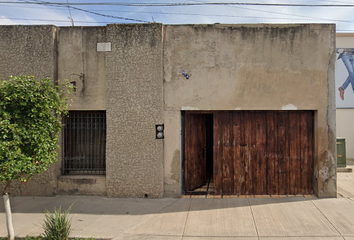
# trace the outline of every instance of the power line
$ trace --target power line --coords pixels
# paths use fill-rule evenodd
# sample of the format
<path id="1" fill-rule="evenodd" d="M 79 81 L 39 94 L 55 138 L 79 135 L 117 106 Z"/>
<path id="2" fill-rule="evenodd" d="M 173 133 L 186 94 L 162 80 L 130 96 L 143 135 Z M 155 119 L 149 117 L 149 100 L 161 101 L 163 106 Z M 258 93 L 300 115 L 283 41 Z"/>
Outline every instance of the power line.
<path id="1" fill-rule="evenodd" d="M 123 20 L 136 21 L 136 22 L 149 23 L 149 21 L 142 20 L 130 18 L 122 17 L 111 15 L 103 14 L 87 10 L 71 6 L 72 9 L 74 9 L 88 13 L 100 16 L 106 17 L 119 19 Z"/>
<path id="2" fill-rule="evenodd" d="M 309 19 L 320 20 L 324 20 L 334 22 L 354 23 L 354 21 L 333 19 L 320 18 L 316 17 L 306 16 L 297 15 L 285 14 L 283 15 L 293 16 L 297 16 L 302 17 L 304 18 L 290 18 L 272 17 L 252 16 L 233 15 L 221 14 L 205 14 L 191 13 L 171 12 L 153 12 L 137 11 L 133 11 L 113 10 L 94 10 L 96 11 L 117 12 L 131 13 L 142 14 L 154 14 L 169 15 L 173 15 L 194 16 L 202 16 L 219 17 L 240 18 L 252 18 L 261 19 L 288 20 L 295 20 L 308 21 Z"/>
<path id="3" fill-rule="evenodd" d="M 236 15 L 216 14 L 208 14 L 188 13 L 168 12 L 153 12 L 133 11 L 109 10 L 94 10 L 96 11 L 100 11 L 119 12 L 127 13 L 146 14 L 151 14 L 172 15 L 193 16 L 199 16 L 218 17 L 239 18 L 248 18 L 261 19 L 282 20 L 306 21 L 308 21 L 308 18 L 320 20 L 324 20 L 332 22 L 333 22 L 354 23 L 354 19 L 353 21 L 345 20 L 331 19 L 319 18 L 307 16 L 301 16 L 305 18 L 285 18 L 277 17 L 247 16 L 240 15 L 234 16 Z M 74 10 L 85 11 L 87 11 L 83 9 L 77 9 L 74 7 L 72 7 Z M 291 17 L 290 13 L 285 15 L 290 15 Z M 145 23 L 149 23 L 146 20 Z M 111 16 L 109 15 L 104 15 L 107 16 Z M 120 17 L 115 17 L 118 18 L 122 18 Z M 61 9 L 64 10 L 66 9 Z M 85 21 L 80 21 L 83 22 Z"/>
<path id="4" fill-rule="evenodd" d="M 70 12 L 70 8 L 80 11 L 81 11 L 92 14 L 100 16 L 112 18 L 124 20 L 133 21 L 138 22 L 149 23 L 148 21 L 136 19 L 130 18 L 121 17 L 112 15 L 103 14 L 91 11 L 76 7 L 70 6 L 68 5 L 72 5 L 68 3 L 68 0 L 67 0 L 67 4 L 66 4 Z M 40 5 L 53 6 L 53 4 L 52 3 L 38 0 L 32 0 L 36 2 L 33 2 Z M 73 19 L 71 16 L 71 11 L 70 14 L 70 18 L 73 26 Z M 21 3 L 28 3 L 28 1 L 24 2 Z"/>
<path id="5" fill-rule="evenodd" d="M 66 23 L 70 22 L 71 24 L 71 20 L 62 20 L 46 19 L 38 19 L 22 18 L 1 18 L 0 16 L 0 20 L 3 19 L 16 20 L 31 21 L 35 21 L 52 22 L 66 22 Z M 113 22 L 104 22 L 88 21 L 82 21 L 78 20 L 74 22 L 89 23 L 96 23 L 94 24 L 100 23 L 104 23 L 109 24 Z M 124 22 L 119 22 L 122 23 Z"/>
<path id="6" fill-rule="evenodd" d="M 41 21 L 46 22 L 44 21 L 51 22 L 62 22 L 71 23 L 71 20 L 67 20 L 49 19 L 41 19 L 23 18 L 5 18 L 1 18 L 0 16 L 0 20 L 3 19 L 15 20 L 32 21 Z M 77 20 L 74 22 L 89 23 L 104 23 L 109 24 L 113 22 L 99 21 L 83 21 Z M 345 30 L 337 29 L 337 31 L 354 31 L 354 30 Z M 123 22 L 115 22 L 118 23 L 122 23 L 123 25 Z"/>
<path id="7" fill-rule="evenodd" d="M 295 20 L 299 20 L 304 21 L 309 19 L 318 20 L 322 20 L 334 22 L 352 23 L 354 21 L 335 19 L 308 16 L 295 14 L 277 12 L 258 9 L 249 8 L 245 7 L 229 6 L 234 8 L 260 12 L 269 13 L 280 15 L 299 17 L 301 18 L 287 18 L 265 17 L 244 16 L 236 15 L 238 16 L 233 15 L 217 14 L 203 14 L 191 13 L 169 12 L 154 12 L 148 11 L 150 12 L 142 11 L 132 11 L 114 10 L 96 9 L 93 11 L 98 12 L 119 12 L 125 13 L 148 14 L 155 14 L 172 15 L 195 16 L 211 16 L 218 17 L 241 18 L 255 18 L 274 19 Z M 53 6 L 54 9 L 67 11 L 64 9 L 58 9 L 58 7 L 65 7 L 63 6 Z M 76 8 L 75 10 L 81 11 L 85 9 L 80 9 Z M 37 8 L 35 7 L 22 7 L 25 8 Z M 7 7 L 17 7 L 15 6 L 11 6 L 7 5 Z M 306 19 L 301 19 L 304 18 Z"/>
<path id="8" fill-rule="evenodd" d="M 76 3 L 70 3 L 71 6 L 86 5 L 100 5 L 111 6 L 115 5 L 120 6 L 130 6 L 134 7 L 138 6 L 143 7 L 163 7 L 186 6 L 198 6 L 209 5 L 213 6 L 218 5 L 227 6 L 238 5 L 257 6 L 280 7 L 354 7 L 354 4 L 301 4 L 279 3 L 258 3 L 236 2 L 220 2 L 186 3 L 127 3 L 105 2 L 80 2 Z M 37 2 L 28 1 L 24 2 L 16 2 L 2 1 L 0 4 L 34 4 L 45 5 L 49 4 L 54 5 L 67 5 L 67 3 L 57 2 L 43 2 L 45 1 Z"/>
<path id="9" fill-rule="evenodd" d="M 260 9 L 248 8 L 249 7 L 231 6 L 226 6 L 230 8 L 243 9 L 254 11 L 262 12 L 266 13 L 270 13 L 274 14 L 290 16 L 301 17 L 318 20 L 322 20 L 334 22 L 342 22 L 351 23 L 354 21 L 341 20 L 331 19 L 316 17 L 308 16 L 293 14 L 277 12 Z M 280 19 L 301 20 L 305 20 L 303 19 L 283 18 L 278 18 Z M 194 0 L 195 2 L 206 3 L 206 2 L 198 0 Z M 320 1 L 322 0 L 318 0 L 316 1 Z"/>
<path id="10" fill-rule="evenodd" d="M 68 0 L 66 0 L 68 5 L 67 7 L 68 7 L 70 17 L 69 17 L 72 23 L 72 26 L 74 26 L 74 20 L 73 20 L 70 8 Z"/>

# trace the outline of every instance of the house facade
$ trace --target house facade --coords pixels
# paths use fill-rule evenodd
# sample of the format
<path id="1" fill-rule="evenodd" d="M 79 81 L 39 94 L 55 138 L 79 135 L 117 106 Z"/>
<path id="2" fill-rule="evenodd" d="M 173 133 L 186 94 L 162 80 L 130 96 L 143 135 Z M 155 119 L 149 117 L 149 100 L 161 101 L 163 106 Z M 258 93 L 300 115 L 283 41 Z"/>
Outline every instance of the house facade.
<path id="1" fill-rule="evenodd" d="M 335 54 L 335 26 L 331 24 L 251 25 L 166 25 L 154 24 L 115 24 L 97 27 L 13 26 L 0 26 L 0 76 L 2 80 L 11 75 L 33 75 L 39 78 L 48 77 L 55 80 L 69 79 L 76 87 L 69 115 L 64 121 L 64 128 L 61 135 L 62 148 L 57 161 L 47 172 L 35 177 L 26 184 L 13 183 L 13 193 L 19 195 L 47 196 L 59 194 L 100 195 L 111 197 L 179 197 L 183 194 L 194 194 L 197 188 L 206 184 L 214 186 L 212 193 L 223 195 L 314 194 L 320 197 L 336 197 L 335 95 L 334 82 Z"/>

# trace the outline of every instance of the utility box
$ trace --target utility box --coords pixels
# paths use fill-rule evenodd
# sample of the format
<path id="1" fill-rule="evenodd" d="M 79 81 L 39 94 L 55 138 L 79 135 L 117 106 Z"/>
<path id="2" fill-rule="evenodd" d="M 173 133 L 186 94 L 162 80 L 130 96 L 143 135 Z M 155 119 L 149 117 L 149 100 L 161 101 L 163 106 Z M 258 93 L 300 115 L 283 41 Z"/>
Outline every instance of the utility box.
<path id="1" fill-rule="evenodd" d="M 337 138 L 337 142 L 336 140 L 337 146 L 337 167 L 346 167 L 346 145 L 345 138 Z"/>

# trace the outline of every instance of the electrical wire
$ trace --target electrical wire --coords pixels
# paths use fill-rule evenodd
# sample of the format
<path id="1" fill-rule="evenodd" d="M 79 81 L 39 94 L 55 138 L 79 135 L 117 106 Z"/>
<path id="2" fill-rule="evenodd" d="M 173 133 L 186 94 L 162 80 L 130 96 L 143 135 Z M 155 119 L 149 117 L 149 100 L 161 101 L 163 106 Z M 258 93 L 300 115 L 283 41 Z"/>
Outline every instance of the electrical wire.
<path id="1" fill-rule="evenodd" d="M 275 14 L 280 15 L 292 16 L 304 18 L 317 20 L 321 20 L 333 22 L 340 22 L 347 23 L 351 23 L 354 21 L 343 20 L 331 19 L 318 17 L 306 16 L 302 15 L 285 13 L 277 12 L 266 10 L 257 9 L 245 7 L 235 6 L 228 6 L 226 7 L 232 8 L 243 9 L 247 10 L 260 12 L 267 13 Z M 196 2 L 205 3 L 207 2 L 202 1 L 194 0 Z M 295 19 L 291 18 L 290 20 L 305 20 L 303 19 Z M 290 18 L 279 18 L 278 19 L 281 19 L 287 20 Z M 318 0 L 316 1 L 320 1 L 322 0 Z M 273 19 L 277 19 L 277 18 L 275 18 Z"/>
<path id="2" fill-rule="evenodd" d="M 62 20 L 46 19 L 38 19 L 22 18 L 6 18 L 4 19 L 15 20 L 32 21 L 50 22 L 60 22 L 71 23 L 71 20 Z M 100 23 L 102 23 L 109 24 L 113 22 L 104 22 L 88 21 L 83 21 L 77 20 L 74 22 L 89 23 L 96 23 L 94 24 Z M 0 16 L 0 20 L 2 19 Z M 119 22 L 122 23 L 123 25 L 123 22 Z"/>
<path id="3" fill-rule="evenodd" d="M 70 17 L 69 17 L 72 23 L 72 26 L 74 26 L 74 21 L 72 16 L 71 11 L 68 0 L 66 0 L 68 5 L 67 7 L 68 7 Z"/>
<path id="4" fill-rule="evenodd" d="M 137 7 L 135 6 L 144 7 L 162 7 L 197 6 L 209 5 L 212 6 L 220 5 L 225 6 L 239 5 L 256 6 L 280 7 L 342 7 L 340 8 L 347 7 L 354 7 L 354 4 L 302 4 L 280 3 L 261 3 L 239 2 L 217 2 L 195 3 L 128 3 L 106 2 L 78 2 L 74 3 L 70 3 L 71 6 L 80 5 L 99 5 L 110 6 L 114 5 L 121 6 L 128 6 Z M 33 1 L 19 2 L 1 1 L 0 4 L 8 3 L 15 4 L 35 4 L 44 5 L 48 4 L 55 5 L 67 5 L 67 3 L 57 2 L 44 2 L 46 1 L 38 2 Z"/>
<path id="5" fill-rule="evenodd" d="M 150 12 L 138 11 L 104 10 L 95 10 L 95 12 L 89 11 L 84 9 L 73 7 L 69 7 L 75 10 L 87 12 L 98 15 L 106 17 L 123 18 L 121 17 L 115 16 L 97 13 L 98 12 L 122 12 L 126 13 L 145 14 L 155 14 L 172 15 L 195 16 L 219 17 L 238 18 L 246 18 L 265 19 L 284 20 L 305 21 L 309 19 L 318 20 L 322 20 L 332 22 L 354 23 L 354 21 L 347 20 L 333 19 L 317 17 L 308 16 L 293 14 L 276 12 L 264 10 L 256 9 L 242 7 L 228 6 L 233 8 L 244 9 L 254 11 L 269 13 L 281 15 L 300 17 L 301 18 L 292 18 L 264 17 L 248 16 L 219 14 L 205 14 L 191 13 L 169 12 Z M 148 21 L 134 19 L 134 21 L 142 21 L 147 23 Z M 129 20 L 133 21 L 133 19 L 123 19 L 125 20 Z M 57 9 L 60 10 L 66 10 L 64 9 Z"/>
<path id="6" fill-rule="evenodd" d="M 100 16 L 106 17 L 119 19 L 124 20 L 134 21 L 136 22 L 149 23 L 149 21 L 142 20 L 130 18 L 122 17 L 111 15 L 103 14 L 87 10 L 71 6 L 72 9 L 74 9 L 88 13 Z"/>
<path id="7" fill-rule="evenodd" d="M 282 20 L 303 21 L 307 21 L 308 19 L 321 20 L 333 22 L 353 23 L 354 21 L 346 20 L 332 19 L 316 17 L 299 15 L 286 13 L 275 12 L 261 9 L 256 9 L 238 6 L 240 5 L 252 5 L 260 3 L 210 3 L 206 2 L 198 1 L 200 3 L 168 3 L 174 6 L 178 5 L 178 6 L 182 5 L 185 6 L 193 4 L 204 5 L 215 4 L 223 6 L 249 10 L 251 11 L 255 11 L 282 15 L 299 17 L 301 18 L 285 18 L 253 16 L 240 16 L 221 14 L 211 14 L 189 13 L 176 13 L 156 12 L 126 11 L 104 10 L 98 10 L 92 11 L 72 6 L 73 5 L 81 5 L 86 3 L 65 3 L 65 4 L 53 2 L 36 0 L 29 1 L 19 0 L 22 2 L 6 2 L 12 4 L 16 3 L 25 4 L 29 3 L 30 4 L 44 5 L 48 7 L 56 8 L 59 10 L 66 10 L 61 8 L 68 7 L 70 12 L 70 9 L 80 11 L 99 16 L 131 21 L 149 23 L 149 21 L 142 20 L 138 19 L 128 18 L 117 16 L 100 13 L 98 12 L 101 11 L 129 12 L 140 14 L 163 14 L 174 15 L 197 16 L 227 17 L 234 18 L 243 18 L 248 19 L 252 18 L 257 19 L 267 19 Z M 107 4 L 111 4 L 119 6 L 130 6 L 151 5 L 155 6 L 162 3 L 127 3 L 105 2 L 99 3 L 87 3 L 88 5 L 94 4 L 103 5 Z M 321 4 L 319 5 L 310 5 L 313 6 L 334 6 L 336 5 Z M 309 4 L 297 4 L 296 5 L 306 6 Z M 92 23 L 94 22 L 83 21 L 79 21 L 85 23 Z M 0 4 L 7 3 L 4 1 L 0 1 Z M 328 0 L 325 2 L 338 2 Z M 99 23 L 110 23 L 108 22 L 96 22 Z M 58 21 L 56 20 L 47 20 L 50 21 Z M 347 31 L 345 30 L 336 30 L 339 31 Z M 260 4 L 262 5 L 270 5 L 268 4 Z M 316 0 L 319 1 L 326 1 L 324 0 Z M 236 6 L 228 4 L 235 4 Z M 339 6 L 345 6 L 344 4 Z M 40 21 L 46 21 L 41 19 Z M 71 11 L 70 14 L 71 17 Z"/>
<path id="8" fill-rule="evenodd" d="M 149 23 L 148 21 L 136 19 L 130 18 L 121 17 L 112 15 L 108 15 L 95 12 L 91 11 L 76 7 L 70 6 L 68 5 L 72 5 L 67 2 L 66 6 L 67 5 L 69 9 L 71 8 L 76 10 L 92 14 L 105 17 L 118 19 L 131 21 L 138 22 Z M 51 6 L 52 6 L 52 3 L 47 2 L 38 0 L 32 0 L 36 2 L 34 3 L 41 4 Z M 72 26 L 73 25 L 73 21 L 72 16 L 71 18 L 72 22 Z M 71 17 L 71 12 L 70 11 L 70 15 Z M 27 0 L 26 3 L 28 2 Z"/>

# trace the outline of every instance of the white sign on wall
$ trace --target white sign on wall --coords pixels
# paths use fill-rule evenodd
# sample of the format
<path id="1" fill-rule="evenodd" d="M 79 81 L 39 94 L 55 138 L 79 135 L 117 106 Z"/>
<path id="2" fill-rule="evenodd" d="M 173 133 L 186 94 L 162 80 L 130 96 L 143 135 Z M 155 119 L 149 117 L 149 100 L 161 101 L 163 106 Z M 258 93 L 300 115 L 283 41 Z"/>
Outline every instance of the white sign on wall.
<path id="1" fill-rule="evenodd" d="M 354 108 L 354 48 L 337 48 L 337 56 L 335 76 L 336 94 L 336 108 Z"/>

